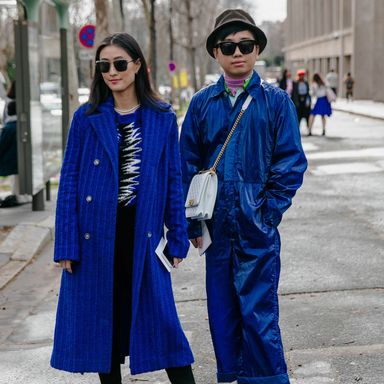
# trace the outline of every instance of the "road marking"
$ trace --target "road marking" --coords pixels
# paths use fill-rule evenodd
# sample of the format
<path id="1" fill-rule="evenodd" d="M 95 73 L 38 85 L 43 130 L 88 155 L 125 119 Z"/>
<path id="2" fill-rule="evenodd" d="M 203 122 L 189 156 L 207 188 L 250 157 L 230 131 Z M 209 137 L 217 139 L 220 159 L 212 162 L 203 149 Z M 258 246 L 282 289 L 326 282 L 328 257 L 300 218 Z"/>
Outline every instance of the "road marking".
<path id="1" fill-rule="evenodd" d="M 308 152 L 318 150 L 319 148 L 320 147 L 312 143 L 308 142 L 303 142 L 302 144 L 304 151 L 304 152 Z"/>
<path id="2" fill-rule="evenodd" d="M 378 172 L 382 172 L 384 170 L 384 166 L 381 162 L 373 163 L 351 162 L 353 163 L 348 163 L 330 164 L 326 165 L 318 166 L 311 170 L 311 173 L 318 176 L 326 175 L 347 174 L 355 173 L 358 174 Z"/>
<path id="3" fill-rule="evenodd" d="M 367 157 L 384 157 L 384 147 L 377 147 L 375 148 L 368 148 L 357 150 L 334 151 L 313 153 L 307 155 L 307 159 L 311 160 L 330 159 L 356 158 Z"/>

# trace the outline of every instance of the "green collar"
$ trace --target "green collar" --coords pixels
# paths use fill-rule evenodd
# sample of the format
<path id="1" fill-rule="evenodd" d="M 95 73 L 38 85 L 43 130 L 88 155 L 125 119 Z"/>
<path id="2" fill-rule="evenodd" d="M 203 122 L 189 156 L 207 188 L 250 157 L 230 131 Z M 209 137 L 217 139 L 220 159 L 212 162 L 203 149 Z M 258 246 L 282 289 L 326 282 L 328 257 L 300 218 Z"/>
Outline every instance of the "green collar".
<path id="1" fill-rule="evenodd" d="M 247 79 L 244 81 L 243 85 L 243 89 L 245 90 L 251 80 L 252 76 L 252 73 L 251 76 Z M 232 94 L 231 93 L 226 83 L 227 82 L 224 82 L 224 86 L 225 90 L 228 94 Z"/>

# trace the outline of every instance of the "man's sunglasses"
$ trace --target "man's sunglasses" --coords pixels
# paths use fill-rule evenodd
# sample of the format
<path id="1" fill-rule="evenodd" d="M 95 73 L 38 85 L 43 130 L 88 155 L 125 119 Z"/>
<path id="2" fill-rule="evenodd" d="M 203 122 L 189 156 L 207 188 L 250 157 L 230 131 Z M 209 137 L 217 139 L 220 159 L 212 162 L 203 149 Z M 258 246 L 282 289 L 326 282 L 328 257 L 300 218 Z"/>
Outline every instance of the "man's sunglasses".
<path id="1" fill-rule="evenodd" d="M 128 67 L 128 63 L 135 61 L 136 60 L 131 60 L 129 61 L 125 59 L 119 59 L 112 62 L 112 63 L 117 72 L 122 72 L 126 71 Z M 111 62 L 103 60 L 98 60 L 100 61 L 96 61 L 96 65 L 100 72 L 104 73 L 108 73 L 110 70 Z"/>
<path id="2" fill-rule="evenodd" d="M 221 51 L 223 55 L 225 55 L 229 56 L 234 54 L 236 50 L 237 46 L 242 54 L 249 54 L 253 52 L 255 44 L 256 45 L 257 45 L 257 41 L 253 40 L 243 40 L 237 43 L 228 41 L 221 42 L 217 44 L 215 48 L 220 48 Z"/>

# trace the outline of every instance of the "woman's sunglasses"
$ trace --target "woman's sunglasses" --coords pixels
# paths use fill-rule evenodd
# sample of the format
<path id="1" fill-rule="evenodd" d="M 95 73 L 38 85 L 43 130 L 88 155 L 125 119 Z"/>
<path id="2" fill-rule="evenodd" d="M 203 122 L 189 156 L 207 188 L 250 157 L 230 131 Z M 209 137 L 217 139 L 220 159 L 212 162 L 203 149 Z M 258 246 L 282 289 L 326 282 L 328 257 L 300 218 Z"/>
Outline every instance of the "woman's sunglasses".
<path id="1" fill-rule="evenodd" d="M 238 43 L 226 41 L 218 43 L 215 47 L 216 48 L 220 48 L 221 51 L 223 55 L 225 55 L 229 56 L 234 54 L 236 50 L 237 46 L 242 54 L 249 54 L 253 52 L 254 48 L 254 47 L 258 43 L 254 40 L 243 40 L 239 42 Z"/>
<path id="2" fill-rule="evenodd" d="M 112 63 L 108 61 L 102 60 L 96 61 L 96 65 L 100 72 L 105 73 L 109 73 L 111 64 L 113 64 L 114 68 L 119 72 L 123 72 L 127 70 L 128 66 L 128 63 L 135 61 L 136 60 L 131 60 L 129 61 L 125 59 L 119 59 L 112 62 Z"/>

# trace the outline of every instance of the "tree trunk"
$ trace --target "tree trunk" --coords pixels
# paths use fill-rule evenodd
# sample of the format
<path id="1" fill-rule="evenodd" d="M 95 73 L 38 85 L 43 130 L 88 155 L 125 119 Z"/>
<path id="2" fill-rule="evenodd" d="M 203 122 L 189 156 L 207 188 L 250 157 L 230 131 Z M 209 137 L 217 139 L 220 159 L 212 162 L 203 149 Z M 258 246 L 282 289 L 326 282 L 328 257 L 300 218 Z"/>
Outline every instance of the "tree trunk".
<path id="1" fill-rule="evenodd" d="M 194 35 L 193 24 L 193 19 L 191 7 L 191 3 L 190 1 L 186 1 L 185 3 L 187 12 L 187 19 L 188 41 L 188 45 L 187 50 L 189 59 L 191 74 L 192 86 L 196 92 L 198 88 L 196 72 L 196 62 L 195 58 L 196 48 L 194 44 L 194 40 L 193 35 Z"/>
<path id="2" fill-rule="evenodd" d="M 75 56 L 75 50 L 73 38 L 73 34 L 72 27 L 69 27 L 67 33 L 68 55 L 68 73 L 69 107 L 69 113 L 70 119 L 79 104 L 78 97 L 78 91 L 79 85 L 77 68 Z"/>
<path id="3" fill-rule="evenodd" d="M 109 35 L 109 5 L 108 0 L 94 0 L 95 4 L 96 22 L 97 27 L 96 29 L 96 33 L 94 46 L 97 47 L 106 36 Z"/>
<path id="4" fill-rule="evenodd" d="M 156 34 L 155 9 L 155 0 L 151 0 L 151 7 L 150 28 L 150 37 L 151 51 L 150 49 L 151 55 L 151 72 L 152 84 L 155 89 L 157 88 L 157 61 L 156 40 L 157 37 Z"/>

